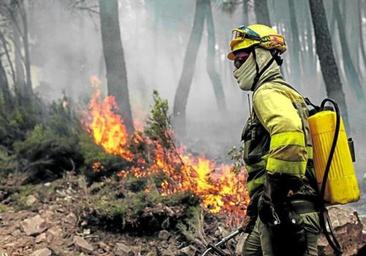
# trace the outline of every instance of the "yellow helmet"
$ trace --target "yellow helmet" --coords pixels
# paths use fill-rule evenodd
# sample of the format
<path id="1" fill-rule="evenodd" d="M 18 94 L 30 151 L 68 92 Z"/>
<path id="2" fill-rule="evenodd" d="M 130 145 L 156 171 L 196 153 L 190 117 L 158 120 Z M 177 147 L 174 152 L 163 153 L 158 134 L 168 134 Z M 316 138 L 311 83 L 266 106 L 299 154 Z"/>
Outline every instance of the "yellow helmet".
<path id="1" fill-rule="evenodd" d="M 231 51 L 227 56 L 229 60 L 234 60 L 235 58 L 234 52 L 240 50 L 249 48 L 256 45 L 263 48 L 270 50 L 275 49 L 280 53 L 286 52 L 286 45 L 284 37 L 282 35 L 278 34 L 276 30 L 272 28 L 265 25 L 259 24 L 254 24 L 247 27 L 243 26 L 236 28 L 232 31 L 233 35 L 232 39 L 230 43 Z"/>

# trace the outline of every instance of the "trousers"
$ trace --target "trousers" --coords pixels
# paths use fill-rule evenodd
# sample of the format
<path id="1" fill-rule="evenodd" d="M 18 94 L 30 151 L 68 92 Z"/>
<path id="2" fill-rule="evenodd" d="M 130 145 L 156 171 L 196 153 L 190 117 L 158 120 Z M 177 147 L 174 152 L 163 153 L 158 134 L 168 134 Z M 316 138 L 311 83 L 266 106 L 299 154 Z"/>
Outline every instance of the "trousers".
<path id="1" fill-rule="evenodd" d="M 242 254 L 244 256 L 278 256 L 273 254 L 272 248 L 277 245 L 271 243 L 268 227 L 257 218 L 255 225 L 252 231 L 247 238 L 244 244 Z M 317 242 L 321 231 L 319 216 L 319 212 L 311 212 L 300 214 L 300 217 L 303 219 L 304 227 L 306 234 L 307 248 L 304 256 L 318 256 Z M 291 251 L 289 251 L 287 255 L 291 255 Z"/>

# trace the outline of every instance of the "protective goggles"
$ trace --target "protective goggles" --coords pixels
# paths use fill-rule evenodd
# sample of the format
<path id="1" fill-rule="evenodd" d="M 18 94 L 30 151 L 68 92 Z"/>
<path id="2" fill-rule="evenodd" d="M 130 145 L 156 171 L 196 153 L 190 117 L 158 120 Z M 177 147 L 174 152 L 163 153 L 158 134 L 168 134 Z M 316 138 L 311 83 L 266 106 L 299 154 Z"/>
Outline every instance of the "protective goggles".
<path id="1" fill-rule="evenodd" d="M 243 26 L 242 26 L 238 28 L 233 30 L 232 33 L 232 40 L 244 40 L 245 38 L 255 40 L 260 41 L 261 39 L 260 35 L 251 29 L 247 27 Z"/>

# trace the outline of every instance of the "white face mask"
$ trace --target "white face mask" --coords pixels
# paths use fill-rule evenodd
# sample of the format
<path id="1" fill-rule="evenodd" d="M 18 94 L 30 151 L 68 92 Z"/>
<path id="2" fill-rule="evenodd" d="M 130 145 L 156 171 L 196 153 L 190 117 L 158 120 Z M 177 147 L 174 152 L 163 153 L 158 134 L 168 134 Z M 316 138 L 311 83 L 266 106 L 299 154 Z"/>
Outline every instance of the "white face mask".
<path id="1" fill-rule="evenodd" d="M 246 91 L 250 91 L 257 73 L 256 68 L 256 64 L 252 51 L 247 60 L 241 65 L 239 69 L 236 70 L 232 73 L 237 80 L 238 84 L 241 89 Z M 255 48 L 256 58 L 259 68 L 260 72 L 264 66 L 272 59 L 271 53 L 267 50 L 260 48 Z M 263 81 L 270 76 L 280 76 L 280 70 L 278 65 L 274 62 L 261 76 L 257 84 L 261 84 L 261 81 Z"/>

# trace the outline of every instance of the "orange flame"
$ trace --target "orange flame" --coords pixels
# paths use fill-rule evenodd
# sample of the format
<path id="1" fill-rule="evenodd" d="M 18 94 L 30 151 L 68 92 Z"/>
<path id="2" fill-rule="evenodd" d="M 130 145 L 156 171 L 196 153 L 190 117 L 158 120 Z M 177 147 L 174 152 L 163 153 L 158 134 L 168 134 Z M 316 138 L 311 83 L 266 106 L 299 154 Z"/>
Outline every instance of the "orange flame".
<path id="1" fill-rule="evenodd" d="M 246 208 L 249 198 L 247 191 L 245 187 L 246 181 L 246 174 L 244 170 L 237 174 L 233 173 L 231 165 L 217 164 L 203 156 L 194 156 L 186 152 L 184 148 L 174 149 L 166 149 L 157 141 L 153 141 L 146 138 L 139 133 L 134 134 L 131 140 L 134 143 L 143 141 L 149 147 L 154 149 L 147 163 L 143 157 L 136 154 L 133 156 L 128 147 L 128 135 L 121 117 L 115 113 L 116 109 L 116 104 L 114 98 L 110 96 L 100 101 L 101 94 L 99 87 L 100 81 L 93 77 L 92 84 L 96 88 L 89 105 L 89 119 L 85 122 L 87 130 L 92 136 L 96 144 L 100 145 L 108 152 L 119 156 L 130 161 L 134 161 L 134 166 L 128 170 L 124 170 L 118 175 L 124 179 L 129 175 L 133 175 L 136 177 L 146 177 L 157 174 L 164 174 L 164 179 L 160 185 L 159 191 L 163 195 L 167 195 L 179 192 L 190 191 L 197 195 L 202 201 L 202 205 L 207 209 L 213 213 L 224 214 L 234 220 L 238 221 L 245 216 Z M 101 168 L 97 164 L 96 169 Z M 234 226 L 239 223 L 233 223 Z M 150 190 L 146 187 L 146 191 Z"/>
<path id="2" fill-rule="evenodd" d="M 103 101 L 101 99 L 100 82 L 97 77 L 93 76 L 90 81 L 95 90 L 95 92 L 92 97 L 89 104 L 89 112 L 84 123 L 88 131 L 93 137 L 96 144 L 102 146 L 106 152 L 116 155 L 128 160 L 132 160 L 132 155 L 127 147 L 128 141 L 128 136 L 126 128 L 120 116 L 114 112 L 118 110 L 115 98 L 112 96 L 105 97 Z"/>

